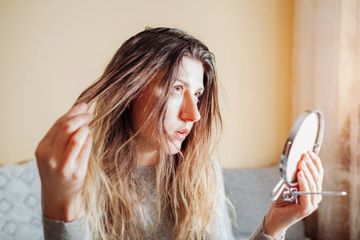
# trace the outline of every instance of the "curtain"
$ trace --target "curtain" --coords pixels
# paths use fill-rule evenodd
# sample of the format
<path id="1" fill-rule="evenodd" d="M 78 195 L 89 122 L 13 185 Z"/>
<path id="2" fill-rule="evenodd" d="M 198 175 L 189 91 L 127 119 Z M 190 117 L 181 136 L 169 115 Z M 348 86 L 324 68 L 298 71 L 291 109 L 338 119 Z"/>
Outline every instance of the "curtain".
<path id="1" fill-rule="evenodd" d="M 295 0 L 294 9 L 293 57 L 292 112 L 292 123 L 305 109 L 320 109 L 325 115 L 325 130 L 323 144 L 319 155 L 322 160 L 325 171 L 323 190 L 336 191 L 347 191 L 348 195 L 344 197 L 336 196 L 324 196 L 317 212 L 307 219 L 307 230 L 312 239 L 360 239 L 360 0 Z"/>

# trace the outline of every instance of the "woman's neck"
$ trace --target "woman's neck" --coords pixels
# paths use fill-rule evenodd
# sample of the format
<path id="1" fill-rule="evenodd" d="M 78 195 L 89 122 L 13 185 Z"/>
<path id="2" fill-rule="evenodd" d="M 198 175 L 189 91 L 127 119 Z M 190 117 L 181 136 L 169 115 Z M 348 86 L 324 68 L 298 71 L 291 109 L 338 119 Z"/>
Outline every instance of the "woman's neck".
<path id="1" fill-rule="evenodd" d="M 156 161 L 157 151 L 153 150 L 155 151 L 142 151 L 138 154 L 138 158 L 137 165 L 139 167 L 149 166 L 156 165 Z"/>
<path id="2" fill-rule="evenodd" d="M 137 166 L 140 167 L 156 165 L 156 161 L 158 153 L 158 151 L 148 144 L 142 141 L 138 141 L 138 143 Z"/>

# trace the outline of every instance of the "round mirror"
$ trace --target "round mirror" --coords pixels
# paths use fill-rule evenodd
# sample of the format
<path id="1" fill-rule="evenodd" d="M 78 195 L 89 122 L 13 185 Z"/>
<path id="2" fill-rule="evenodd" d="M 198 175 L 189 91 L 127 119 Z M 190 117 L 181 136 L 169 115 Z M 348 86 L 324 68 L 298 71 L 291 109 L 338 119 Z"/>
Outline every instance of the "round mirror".
<path id="1" fill-rule="evenodd" d="M 319 111 L 308 111 L 308 110 L 302 114 L 295 123 L 292 129 L 286 142 L 284 151 L 283 152 L 282 160 L 283 172 L 283 176 L 288 184 L 297 184 L 296 176 L 298 164 L 301 158 L 302 154 L 312 151 L 318 155 L 322 141 L 323 135 L 324 123 L 323 114 Z"/>
<path id="2" fill-rule="evenodd" d="M 297 120 L 293 126 L 287 139 L 281 157 L 280 166 L 280 174 L 281 178 L 279 182 L 274 189 L 272 193 L 272 201 L 274 201 L 279 197 L 281 193 L 287 186 L 292 187 L 297 186 L 297 180 L 296 176 L 298 168 L 298 164 L 301 159 L 302 154 L 305 154 L 309 151 L 319 154 L 322 142 L 324 131 L 324 117 L 321 111 L 317 110 L 312 111 L 307 109 Z"/>

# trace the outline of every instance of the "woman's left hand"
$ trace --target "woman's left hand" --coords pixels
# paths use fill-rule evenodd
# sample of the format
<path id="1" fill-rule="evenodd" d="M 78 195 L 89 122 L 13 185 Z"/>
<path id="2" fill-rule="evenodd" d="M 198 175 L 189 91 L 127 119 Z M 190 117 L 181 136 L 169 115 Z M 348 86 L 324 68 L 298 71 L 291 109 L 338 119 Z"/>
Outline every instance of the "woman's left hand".
<path id="1" fill-rule="evenodd" d="M 322 199 L 322 194 L 307 194 L 299 196 L 299 203 L 282 201 L 280 197 L 271 206 L 265 217 L 264 230 L 265 228 L 265 234 L 274 238 L 278 238 L 285 235 L 285 231 L 292 225 L 315 211 Z M 303 154 L 301 160 L 299 161 L 298 168 L 297 178 L 299 186 L 299 191 L 304 192 L 321 192 L 324 173 L 324 170 L 319 157 L 311 151 L 306 154 Z"/>

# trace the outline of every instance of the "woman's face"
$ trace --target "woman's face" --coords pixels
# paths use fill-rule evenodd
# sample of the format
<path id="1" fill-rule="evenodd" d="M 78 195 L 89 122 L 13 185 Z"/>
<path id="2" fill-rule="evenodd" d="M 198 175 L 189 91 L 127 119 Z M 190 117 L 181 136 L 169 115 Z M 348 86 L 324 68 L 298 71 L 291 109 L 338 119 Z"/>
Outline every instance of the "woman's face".
<path id="1" fill-rule="evenodd" d="M 182 143 L 191 130 L 194 123 L 200 120 L 200 114 L 198 110 L 198 99 L 204 90 L 203 81 L 203 77 L 204 71 L 201 62 L 188 57 L 184 57 L 180 66 L 179 75 L 171 89 L 170 96 L 167 103 L 167 111 L 165 117 L 165 129 L 173 141 L 168 141 L 169 147 L 167 150 L 169 154 L 174 154 L 180 151 Z M 132 117 L 135 130 L 138 131 L 145 122 L 151 111 L 154 104 L 159 96 L 156 95 L 161 94 L 155 91 L 152 83 L 145 91 L 143 95 L 133 103 Z M 158 129 L 157 120 L 153 121 L 146 127 L 141 130 L 137 138 L 139 145 L 144 152 L 153 152 L 159 149 L 159 139 L 157 135 L 152 135 L 154 129 Z M 147 103 L 149 106 L 146 108 Z"/>

